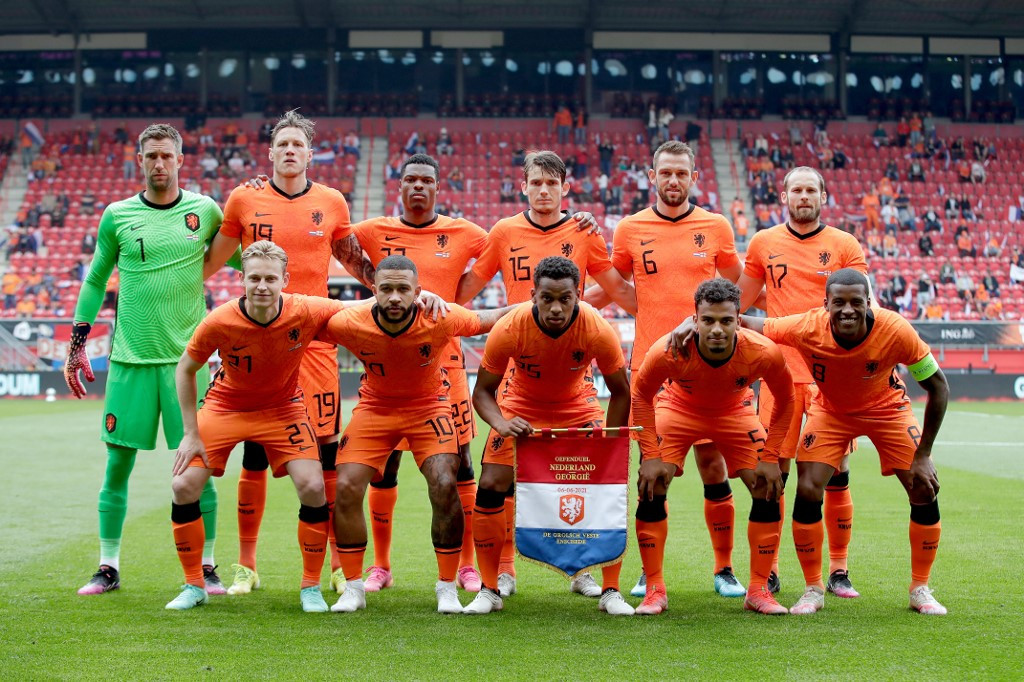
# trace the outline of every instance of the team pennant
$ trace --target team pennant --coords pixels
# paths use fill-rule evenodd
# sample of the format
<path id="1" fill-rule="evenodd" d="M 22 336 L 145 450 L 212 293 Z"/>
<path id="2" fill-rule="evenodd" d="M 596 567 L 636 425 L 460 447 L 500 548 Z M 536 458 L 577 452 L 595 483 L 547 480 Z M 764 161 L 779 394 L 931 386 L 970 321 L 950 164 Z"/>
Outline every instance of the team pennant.
<path id="1" fill-rule="evenodd" d="M 544 429 L 529 437 L 521 437 L 516 439 L 516 520 L 515 541 L 519 554 L 571 577 L 583 571 L 614 563 L 625 554 L 627 539 L 627 488 L 629 473 L 629 428 L 613 429 Z"/>

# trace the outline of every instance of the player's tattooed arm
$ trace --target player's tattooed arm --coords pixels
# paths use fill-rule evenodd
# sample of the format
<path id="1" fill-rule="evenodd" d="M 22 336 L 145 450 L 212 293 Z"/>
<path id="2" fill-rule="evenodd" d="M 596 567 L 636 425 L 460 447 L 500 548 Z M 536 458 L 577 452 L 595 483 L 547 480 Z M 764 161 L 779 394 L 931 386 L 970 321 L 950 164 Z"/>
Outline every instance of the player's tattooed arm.
<path id="1" fill-rule="evenodd" d="M 479 333 L 483 334 L 489 332 L 501 317 L 513 310 L 517 306 L 507 306 L 502 308 L 474 311 L 479 319 L 480 327 Z"/>
<path id="2" fill-rule="evenodd" d="M 949 392 L 948 382 L 930 354 L 927 358 L 910 367 L 912 374 L 927 394 L 927 400 L 921 432 L 918 439 L 914 460 L 909 470 L 911 475 L 910 483 L 911 495 L 921 494 L 923 501 L 930 502 L 939 491 L 939 483 L 931 456 L 931 450 L 945 414 L 948 402 Z M 922 378 L 916 378 L 925 373 L 929 374 Z"/>
<path id="3" fill-rule="evenodd" d="M 472 400 L 474 408 L 483 420 L 503 437 L 508 437 L 531 434 L 534 428 L 522 417 L 514 416 L 511 420 L 504 417 L 495 399 L 495 394 L 501 382 L 502 377 L 494 374 L 481 367 L 478 370 L 476 385 L 473 394 Z"/>
<path id="4" fill-rule="evenodd" d="M 196 373 L 207 364 L 198 363 L 185 351 L 176 368 L 175 377 L 176 387 L 182 419 L 184 433 L 178 448 L 171 473 L 176 476 L 184 472 L 193 458 L 197 455 L 201 457 L 205 465 L 209 465 L 207 454 L 199 433 L 196 404 L 197 400 L 197 392 Z"/>
<path id="5" fill-rule="evenodd" d="M 370 287 L 374 280 L 375 268 L 369 258 L 365 256 L 362 247 L 354 233 L 347 237 L 333 242 L 332 249 L 334 257 L 343 265 L 346 270 L 365 286 Z"/>

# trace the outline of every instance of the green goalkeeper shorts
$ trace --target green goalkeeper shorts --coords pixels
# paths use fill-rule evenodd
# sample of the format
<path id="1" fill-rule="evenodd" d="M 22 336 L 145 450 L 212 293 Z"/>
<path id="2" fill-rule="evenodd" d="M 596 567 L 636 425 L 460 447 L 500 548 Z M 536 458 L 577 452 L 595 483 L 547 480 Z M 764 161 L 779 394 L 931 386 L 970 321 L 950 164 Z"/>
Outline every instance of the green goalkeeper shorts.
<path id="1" fill-rule="evenodd" d="M 183 427 L 175 383 L 176 364 L 141 365 L 111 362 L 107 380 L 101 438 L 105 442 L 127 448 L 146 450 L 154 450 L 156 446 L 158 427 L 162 417 L 164 436 L 168 449 L 177 449 L 183 436 Z M 209 369 L 204 365 L 197 374 L 198 397 L 202 400 L 209 383 Z"/>

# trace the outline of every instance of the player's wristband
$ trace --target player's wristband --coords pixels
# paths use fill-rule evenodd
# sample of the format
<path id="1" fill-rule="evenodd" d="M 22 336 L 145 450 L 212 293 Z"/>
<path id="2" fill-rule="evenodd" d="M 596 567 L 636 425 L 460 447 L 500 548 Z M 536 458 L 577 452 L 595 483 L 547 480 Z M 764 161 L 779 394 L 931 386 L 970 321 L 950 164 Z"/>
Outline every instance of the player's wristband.
<path id="1" fill-rule="evenodd" d="M 85 345 L 88 336 L 91 331 L 91 324 L 83 322 L 79 322 L 74 324 L 72 328 L 70 345 L 69 350 L 69 355 L 73 354 L 79 350 Z"/>
<path id="2" fill-rule="evenodd" d="M 909 371 L 914 379 L 919 382 L 924 380 L 935 374 L 939 369 L 938 363 L 930 352 L 927 356 L 915 363 L 908 366 Z"/>

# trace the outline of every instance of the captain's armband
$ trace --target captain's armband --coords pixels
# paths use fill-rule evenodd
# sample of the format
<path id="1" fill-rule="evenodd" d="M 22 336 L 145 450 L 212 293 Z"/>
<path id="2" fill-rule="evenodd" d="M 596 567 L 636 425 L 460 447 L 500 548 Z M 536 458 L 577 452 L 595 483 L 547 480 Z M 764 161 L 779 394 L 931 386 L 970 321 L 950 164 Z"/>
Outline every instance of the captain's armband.
<path id="1" fill-rule="evenodd" d="M 939 366 L 933 355 L 930 353 L 919 361 L 913 364 L 908 366 L 909 371 L 914 379 L 919 382 L 924 380 L 932 376 L 939 370 Z"/>

